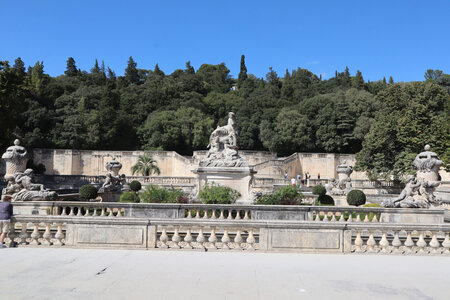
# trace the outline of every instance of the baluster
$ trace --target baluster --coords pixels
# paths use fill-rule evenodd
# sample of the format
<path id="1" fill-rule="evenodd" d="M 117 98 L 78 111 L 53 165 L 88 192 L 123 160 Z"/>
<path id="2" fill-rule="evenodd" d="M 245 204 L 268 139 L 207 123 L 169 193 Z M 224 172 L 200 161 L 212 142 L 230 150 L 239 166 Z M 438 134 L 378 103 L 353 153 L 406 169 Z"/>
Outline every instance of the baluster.
<path id="1" fill-rule="evenodd" d="M 450 244 L 449 233 L 445 232 L 444 231 L 445 238 L 442 244 L 443 250 L 443 252 L 441 253 L 448 254 L 450 251 Z"/>
<path id="2" fill-rule="evenodd" d="M 355 248 L 354 252 L 363 252 L 362 245 L 363 247 L 363 241 L 361 237 L 361 231 L 359 230 L 358 229 L 356 238 L 354 242 Z"/>
<path id="3" fill-rule="evenodd" d="M 116 217 L 122 217 L 124 217 L 125 213 L 125 208 L 119 208 L 117 209 L 117 213 Z M 122 214 L 122 209 L 124 213 L 124 215 L 122 216 Z"/>
<path id="4" fill-rule="evenodd" d="M 324 221 L 325 222 L 329 222 L 328 216 L 329 212 L 325 211 L 324 214 L 323 222 Z"/>
<path id="5" fill-rule="evenodd" d="M 240 210 L 236 210 L 236 215 L 235 220 L 240 220 L 241 218 L 240 213 L 241 211 Z"/>
<path id="6" fill-rule="evenodd" d="M 361 220 L 360 213 L 358 212 L 356 212 L 356 222 L 361 222 Z"/>
<path id="7" fill-rule="evenodd" d="M 66 207 L 62 206 L 61 209 L 62 207 L 62 211 L 61 215 L 63 216 L 67 216 Z"/>
<path id="8" fill-rule="evenodd" d="M 386 232 L 384 229 L 382 232 L 382 237 L 379 243 L 379 244 L 381 248 L 381 253 L 388 253 L 390 252 L 388 248 L 389 246 L 389 241 L 387 239 Z"/>
<path id="9" fill-rule="evenodd" d="M 46 245 L 50 245 L 51 243 L 51 238 L 52 236 L 50 230 L 50 223 L 45 223 L 45 231 L 42 237 L 43 237 L 42 244 Z"/>
<path id="10" fill-rule="evenodd" d="M 62 225 L 61 223 L 57 223 L 57 231 L 53 240 L 53 245 L 63 246 L 63 240 L 65 237 L 65 236 L 62 230 Z"/>
<path id="11" fill-rule="evenodd" d="M 191 209 L 187 209 L 187 218 L 192 218 L 192 214 L 191 216 L 192 210 Z"/>
<path id="12" fill-rule="evenodd" d="M 411 236 L 411 232 L 409 231 L 408 230 L 406 239 L 404 243 L 405 253 L 411 253 L 415 251 L 413 251 L 414 243 Z"/>
<path id="13" fill-rule="evenodd" d="M 198 219 L 200 218 L 200 210 L 198 209 L 196 210 L 196 214 L 195 218 Z"/>
<path id="14" fill-rule="evenodd" d="M 108 217 L 114 217 L 113 208 L 109 207 L 105 209 L 108 211 L 109 209 L 109 213 Z"/>
<path id="15" fill-rule="evenodd" d="M 198 248 L 205 248 L 204 241 L 205 243 L 205 238 L 203 232 L 203 228 L 200 228 L 199 231 L 199 233 L 196 239 L 196 240 L 198 244 Z"/>
<path id="16" fill-rule="evenodd" d="M 416 244 L 416 245 L 418 248 L 418 253 L 426 253 L 428 252 L 425 247 L 428 245 L 424 239 L 424 233 L 425 232 L 421 231 L 419 233 L 419 238 Z"/>
<path id="17" fill-rule="evenodd" d="M 169 239 L 169 238 L 166 231 L 166 227 L 163 227 L 162 230 L 162 232 L 159 239 L 161 243 L 160 248 L 168 248 L 168 244 L 167 243 Z"/>
<path id="18" fill-rule="evenodd" d="M 241 244 L 243 241 L 243 239 L 241 235 L 241 230 L 239 229 L 237 229 L 237 232 L 235 237 L 234 240 L 235 245 L 234 249 L 236 250 L 240 250 L 241 248 Z"/>
<path id="19" fill-rule="evenodd" d="M 394 233 L 394 238 L 392 242 L 393 249 L 393 253 L 403 253 L 403 252 L 400 248 L 400 247 L 402 244 L 400 239 L 399 238 L 399 233 L 400 232 L 396 231 Z"/>
<path id="20" fill-rule="evenodd" d="M 367 245 L 367 252 L 377 252 L 376 246 L 376 242 L 374 238 L 374 232 L 375 231 L 371 230 L 369 232 L 369 237 L 366 243 Z"/>
<path id="21" fill-rule="evenodd" d="M 364 222 L 369 222 L 369 212 L 367 212 L 365 213 L 365 217 L 363 221 Z"/>
<path id="22" fill-rule="evenodd" d="M 33 231 L 30 237 L 31 237 L 31 239 L 30 244 L 34 245 L 38 245 L 40 244 L 39 240 L 40 236 L 38 225 L 39 227 L 39 223 L 33 223 Z"/>
<path id="23" fill-rule="evenodd" d="M 69 216 L 75 216 L 74 211 L 74 207 L 72 206 L 71 205 L 70 210 Z"/>
<path id="24" fill-rule="evenodd" d="M 203 218 L 204 219 L 208 219 L 208 210 L 203 210 L 204 215 Z"/>
<path id="25" fill-rule="evenodd" d="M 331 212 L 332 216 L 330 221 L 332 222 L 336 222 L 337 220 L 335 215 L 336 213 L 335 212 Z"/>
<path id="26" fill-rule="evenodd" d="M 220 213 L 219 219 L 224 219 L 225 218 L 224 215 L 224 209 L 222 209 L 221 208 Z"/>
<path id="27" fill-rule="evenodd" d="M 353 222 L 353 212 L 351 211 L 348 212 L 349 214 L 347 221 L 348 222 Z"/>
<path id="28" fill-rule="evenodd" d="M 341 212 L 339 220 L 339 222 L 345 222 L 345 217 L 344 216 L 345 212 Z"/>
<path id="29" fill-rule="evenodd" d="M 211 219 L 217 219 L 216 213 L 216 209 L 212 209 L 212 212 Z"/>
<path id="30" fill-rule="evenodd" d="M 85 207 L 85 212 L 84 217 L 89 217 L 90 215 L 90 209 L 92 208 L 88 207 Z"/>
<path id="31" fill-rule="evenodd" d="M 24 245 L 28 244 L 27 243 L 27 239 L 29 238 L 29 233 L 27 231 L 27 223 L 23 222 L 21 222 L 21 233 L 19 235 L 19 240 L 20 238 L 19 244 Z"/>
<path id="32" fill-rule="evenodd" d="M 249 216 L 249 211 L 245 210 L 245 214 L 243 219 L 246 220 L 250 219 Z"/>
<path id="33" fill-rule="evenodd" d="M 174 243 L 171 244 L 171 248 L 179 249 L 180 248 L 179 243 L 181 240 L 181 238 L 179 234 L 179 226 L 175 226 L 174 234 L 172 235 L 172 239 L 170 240 Z"/>
<path id="34" fill-rule="evenodd" d="M 229 245 L 230 239 L 230 238 L 228 234 L 228 229 L 224 229 L 224 233 L 221 239 L 222 245 L 222 249 L 230 249 L 228 243 Z"/>
<path id="35" fill-rule="evenodd" d="M 191 229 L 190 226 L 187 230 L 187 232 L 184 238 L 184 241 L 186 244 L 184 248 L 192 249 L 192 247 L 191 243 L 193 240 L 191 232 Z"/>
<path id="36" fill-rule="evenodd" d="M 255 250 L 254 245 L 254 244 L 256 241 L 255 237 L 254 239 L 253 229 L 250 229 L 249 232 L 248 236 L 246 240 L 247 248 L 247 250 L 253 251 Z"/>
<path id="37" fill-rule="evenodd" d="M 101 207 L 100 210 L 101 208 L 101 212 L 100 217 L 104 217 L 105 215 L 105 207 Z"/>
<path id="38" fill-rule="evenodd" d="M 208 239 L 209 244 L 210 242 L 209 248 L 216 249 L 217 249 L 216 244 L 216 243 L 218 240 L 215 233 L 215 227 L 211 227 L 211 233 Z"/>
<path id="39" fill-rule="evenodd" d="M 377 213 L 374 213 L 374 214 L 373 218 L 371 222 L 376 223 L 378 223 Z"/>
<path id="40" fill-rule="evenodd" d="M 228 210 L 228 213 L 227 220 L 231 220 L 232 218 L 232 210 Z"/>
<path id="41" fill-rule="evenodd" d="M 437 251 L 440 246 L 440 244 L 438 240 L 437 239 L 437 232 L 432 232 L 432 238 L 429 244 L 429 245 L 431 248 L 431 253 L 441 253 Z"/>
<path id="42" fill-rule="evenodd" d="M 77 207 L 78 209 L 76 216 L 79 217 L 83 216 L 82 215 L 82 207 Z"/>
<path id="43" fill-rule="evenodd" d="M 313 221 L 318 222 L 322 221 L 320 219 L 320 211 L 315 211 L 315 220 Z"/>

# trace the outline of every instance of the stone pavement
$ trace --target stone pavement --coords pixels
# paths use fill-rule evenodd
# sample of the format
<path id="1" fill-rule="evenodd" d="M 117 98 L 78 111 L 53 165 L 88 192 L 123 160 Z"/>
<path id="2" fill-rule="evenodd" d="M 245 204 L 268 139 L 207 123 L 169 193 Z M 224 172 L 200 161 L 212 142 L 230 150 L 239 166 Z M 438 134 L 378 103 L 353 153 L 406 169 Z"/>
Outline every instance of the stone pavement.
<path id="1" fill-rule="evenodd" d="M 450 258 L 433 256 L 367 255 L 309 254 L 220 252 L 120 250 L 105 250 L 46 248 L 16 248 L 12 249 L 0 249 L 0 299 L 148 299 L 352 299 L 450 299 Z"/>

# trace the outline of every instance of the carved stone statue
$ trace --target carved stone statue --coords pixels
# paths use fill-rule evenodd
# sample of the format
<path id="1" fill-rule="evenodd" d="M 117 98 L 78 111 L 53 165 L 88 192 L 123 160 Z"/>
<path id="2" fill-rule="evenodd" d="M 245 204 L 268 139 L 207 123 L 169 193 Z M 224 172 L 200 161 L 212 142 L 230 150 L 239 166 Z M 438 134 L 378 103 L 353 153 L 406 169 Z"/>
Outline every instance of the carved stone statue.
<path id="1" fill-rule="evenodd" d="M 350 176 L 353 171 L 353 168 L 344 161 L 344 162 L 336 167 L 336 171 L 338 175 L 338 180 L 334 179 L 331 184 L 331 186 L 329 186 L 327 190 L 330 194 L 337 195 L 344 195 L 351 191 L 353 189 Z"/>
<path id="2" fill-rule="evenodd" d="M 6 169 L 5 180 L 10 181 L 14 181 L 15 173 L 20 172 L 24 172 L 26 167 L 27 159 L 27 152 L 25 148 L 20 145 L 20 140 L 16 139 L 13 146 L 8 147 L 5 153 L 3 153 L 2 158 L 6 163 Z"/>
<path id="3" fill-rule="evenodd" d="M 122 166 L 122 164 L 114 159 L 113 157 L 113 160 L 106 163 L 107 174 L 106 175 L 106 179 L 102 186 L 99 190 L 99 192 L 106 192 L 121 191 L 126 182 L 125 175 L 126 174 L 119 175 L 119 171 L 121 170 Z"/>
<path id="4" fill-rule="evenodd" d="M 237 122 L 234 113 L 230 111 L 227 125 L 221 127 L 217 127 L 211 134 L 208 146 L 209 150 L 206 158 L 199 162 L 200 167 L 248 167 L 247 162 L 238 154 L 237 139 Z"/>
<path id="5" fill-rule="evenodd" d="M 10 196 L 12 199 L 12 201 L 24 201 L 55 200 L 58 196 L 56 192 L 45 189 L 42 184 L 35 184 L 33 181 L 34 173 L 32 169 L 26 169 L 24 173 L 18 172 L 15 173 L 14 181 L 9 181 L 8 186 L 3 191 L 3 196 Z"/>
<path id="6" fill-rule="evenodd" d="M 428 208 L 431 206 L 436 206 L 440 204 L 436 199 L 433 192 L 440 183 L 439 169 L 443 163 L 435 152 L 430 152 L 430 145 L 425 145 L 425 151 L 417 155 L 413 163 L 413 164 L 418 170 L 415 177 L 411 175 L 407 180 L 406 185 L 399 196 L 392 200 L 383 201 L 381 206 L 388 207 L 420 208 Z"/>

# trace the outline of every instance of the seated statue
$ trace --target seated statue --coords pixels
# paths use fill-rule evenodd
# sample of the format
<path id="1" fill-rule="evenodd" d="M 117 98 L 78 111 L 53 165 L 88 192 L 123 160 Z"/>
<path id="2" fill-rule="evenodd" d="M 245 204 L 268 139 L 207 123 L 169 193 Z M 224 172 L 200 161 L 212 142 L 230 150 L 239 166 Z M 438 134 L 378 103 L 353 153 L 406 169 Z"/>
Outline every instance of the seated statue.
<path id="1" fill-rule="evenodd" d="M 10 195 L 13 201 L 30 201 L 55 200 L 57 197 L 57 193 L 53 191 L 50 191 L 44 188 L 43 184 L 35 184 L 33 181 L 34 173 L 32 169 L 27 169 L 22 173 L 17 171 L 14 175 L 14 181 L 11 181 L 3 192 L 4 195 Z"/>

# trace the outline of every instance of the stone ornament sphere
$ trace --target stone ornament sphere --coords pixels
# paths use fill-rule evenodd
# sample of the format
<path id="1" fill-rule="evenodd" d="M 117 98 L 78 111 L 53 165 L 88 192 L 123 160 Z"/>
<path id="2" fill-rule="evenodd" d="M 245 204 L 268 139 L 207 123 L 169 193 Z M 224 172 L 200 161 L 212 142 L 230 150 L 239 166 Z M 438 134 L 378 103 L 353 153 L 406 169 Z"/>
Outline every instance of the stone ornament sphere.
<path id="1" fill-rule="evenodd" d="M 418 180 L 421 179 L 431 182 L 440 182 L 439 170 L 443 163 L 439 158 L 437 154 L 429 150 L 431 149 L 430 145 L 426 145 L 424 148 L 425 151 L 418 154 L 414 160 L 413 164 L 417 169 L 416 176 Z"/>
<path id="2" fill-rule="evenodd" d="M 106 167 L 107 171 L 111 172 L 113 174 L 111 175 L 118 176 L 120 171 L 122 167 L 122 164 L 114 159 L 113 160 L 106 163 Z"/>
<path id="3" fill-rule="evenodd" d="M 6 173 L 4 177 L 8 181 L 14 181 L 14 174 L 19 172 L 22 173 L 26 170 L 27 156 L 27 152 L 25 148 L 20 146 L 20 142 L 17 138 L 14 142 L 14 146 L 11 146 L 7 148 L 6 152 L 2 154 L 2 159 L 4 159 L 6 163 Z"/>

